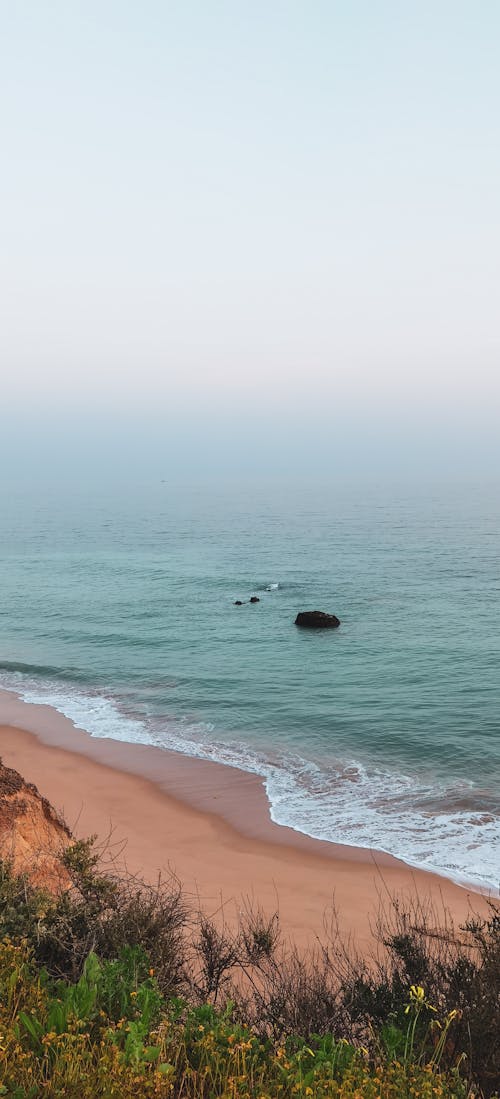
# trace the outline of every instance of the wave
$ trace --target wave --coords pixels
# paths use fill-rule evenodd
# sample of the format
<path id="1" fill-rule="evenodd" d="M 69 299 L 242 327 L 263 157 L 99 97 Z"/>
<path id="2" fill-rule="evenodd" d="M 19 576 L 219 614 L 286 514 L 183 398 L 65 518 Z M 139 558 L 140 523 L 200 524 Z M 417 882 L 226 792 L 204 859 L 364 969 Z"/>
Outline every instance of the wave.
<path id="1" fill-rule="evenodd" d="M 59 666 L 30 664 L 13 661 L 1 661 L 0 666 L 0 686 L 3 681 L 7 682 L 10 675 L 15 676 L 27 677 L 31 680 L 37 679 L 74 682 L 88 683 L 88 677 L 78 669 L 71 667 L 63 668 Z"/>
<path id="2" fill-rule="evenodd" d="M 52 706 L 92 736 L 171 749 L 193 757 L 224 763 L 261 776 L 264 782 L 272 820 L 317 839 L 386 852 L 417 868 L 430 870 L 457 881 L 498 892 L 499 884 L 500 842 L 500 819 L 487 792 L 479 790 L 471 783 L 434 784 L 416 777 L 377 767 L 371 768 L 354 759 L 325 763 L 307 759 L 295 752 L 264 753 L 239 740 L 214 735 L 214 727 L 208 723 L 151 714 L 139 715 L 129 713 L 121 700 L 80 685 L 75 675 L 70 683 L 70 671 L 23 664 L 0 665 L 0 686 L 15 692 L 25 702 Z"/>

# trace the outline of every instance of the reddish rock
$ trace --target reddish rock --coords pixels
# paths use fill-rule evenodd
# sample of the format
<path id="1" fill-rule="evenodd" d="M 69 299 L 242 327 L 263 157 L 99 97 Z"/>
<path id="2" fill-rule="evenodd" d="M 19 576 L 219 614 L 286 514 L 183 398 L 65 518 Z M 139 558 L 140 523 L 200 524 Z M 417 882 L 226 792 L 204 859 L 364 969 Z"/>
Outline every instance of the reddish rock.
<path id="1" fill-rule="evenodd" d="M 34 885 L 53 893 L 69 887 L 70 881 L 69 876 L 61 860 L 63 853 L 72 841 L 70 830 L 45 798 L 41 796 L 35 785 L 26 782 L 15 770 L 4 766 L 0 759 L 0 858 L 10 863 L 16 874 L 26 874 Z"/>

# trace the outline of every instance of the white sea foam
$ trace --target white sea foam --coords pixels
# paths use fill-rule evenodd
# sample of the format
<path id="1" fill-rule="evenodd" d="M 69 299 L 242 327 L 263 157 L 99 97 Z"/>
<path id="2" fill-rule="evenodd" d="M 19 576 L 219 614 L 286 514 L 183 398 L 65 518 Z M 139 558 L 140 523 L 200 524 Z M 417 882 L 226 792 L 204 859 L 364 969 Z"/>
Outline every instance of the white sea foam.
<path id="1" fill-rule="evenodd" d="M 450 811 L 446 808 L 472 787 L 435 787 L 410 776 L 378 768 L 367 769 L 354 760 L 345 760 L 336 766 L 324 766 L 291 753 L 273 759 L 240 742 L 213 738 L 213 726 L 174 719 L 143 719 L 124 713 L 118 702 L 97 692 L 84 691 L 70 685 L 16 673 L 2 673 L 1 686 L 18 694 L 25 702 L 51 706 L 93 736 L 174 749 L 190 756 L 225 763 L 263 777 L 273 821 L 319 839 L 360 847 L 369 847 L 388 852 L 411 865 L 436 872 L 457 881 L 491 889 L 497 895 L 500 883 L 500 818 L 479 808 Z M 424 808 L 432 801 L 433 811 Z"/>

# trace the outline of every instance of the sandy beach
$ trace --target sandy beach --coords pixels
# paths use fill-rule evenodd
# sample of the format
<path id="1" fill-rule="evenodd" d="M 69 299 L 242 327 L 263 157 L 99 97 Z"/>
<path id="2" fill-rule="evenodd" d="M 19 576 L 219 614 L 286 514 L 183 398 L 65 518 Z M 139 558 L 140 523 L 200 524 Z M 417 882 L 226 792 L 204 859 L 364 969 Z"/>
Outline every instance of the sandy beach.
<path id="1" fill-rule="evenodd" d="M 230 921 L 245 902 L 261 905 L 269 915 L 278 910 L 284 931 L 302 946 L 322 936 L 325 918 L 335 904 L 342 933 L 353 936 L 362 950 L 373 943 L 371 932 L 380 896 L 418 894 L 420 899 L 428 898 L 442 915 L 444 906 L 459 923 L 472 911 L 486 912 L 486 897 L 435 875 L 414 869 L 381 852 L 317 841 L 271 822 L 264 787 L 259 777 L 225 766 L 189 758 L 153 747 L 93 738 L 51 708 L 25 704 L 8 692 L 0 692 L 0 754 L 5 764 L 18 770 L 28 782 L 33 782 L 63 816 L 76 837 L 96 834 L 102 840 L 109 836 L 118 861 L 149 880 L 171 872 L 180 879 L 187 894 L 208 913 L 223 910 Z"/>

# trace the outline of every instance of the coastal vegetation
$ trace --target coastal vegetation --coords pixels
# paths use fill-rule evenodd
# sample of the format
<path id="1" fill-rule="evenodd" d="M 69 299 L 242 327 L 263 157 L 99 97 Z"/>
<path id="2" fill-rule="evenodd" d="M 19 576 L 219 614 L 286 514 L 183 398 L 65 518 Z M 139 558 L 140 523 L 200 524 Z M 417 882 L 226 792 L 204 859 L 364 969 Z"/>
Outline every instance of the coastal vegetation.
<path id="1" fill-rule="evenodd" d="M 269 916 L 248 904 L 234 921 L 196 911 L 174 878 L 151 885 L 104 863 L 93 839 L 71 843 L 60 855 L 70 885 L 53 893 L 43 889 L 4 861 L 0 866 L 0 1094 L 14 1099 L 167 1096 L 177 1099 L 260 1099 L 302 1096 L 342 1099 L 463 1099 L 471 1095 L 491 1097 L 500 1090 L 500 909 L 492 903 L 488 919 L 471 918 L 462 928 L 419 902 L 387 898 L 380 911 L 376 931 L 378 950 L 372 957 L 360 956 L 339 937 L 334 917 L 325 928 L 324 940 L 308 953 L 300 952 L 283 937 L 277 912 Z"/>

